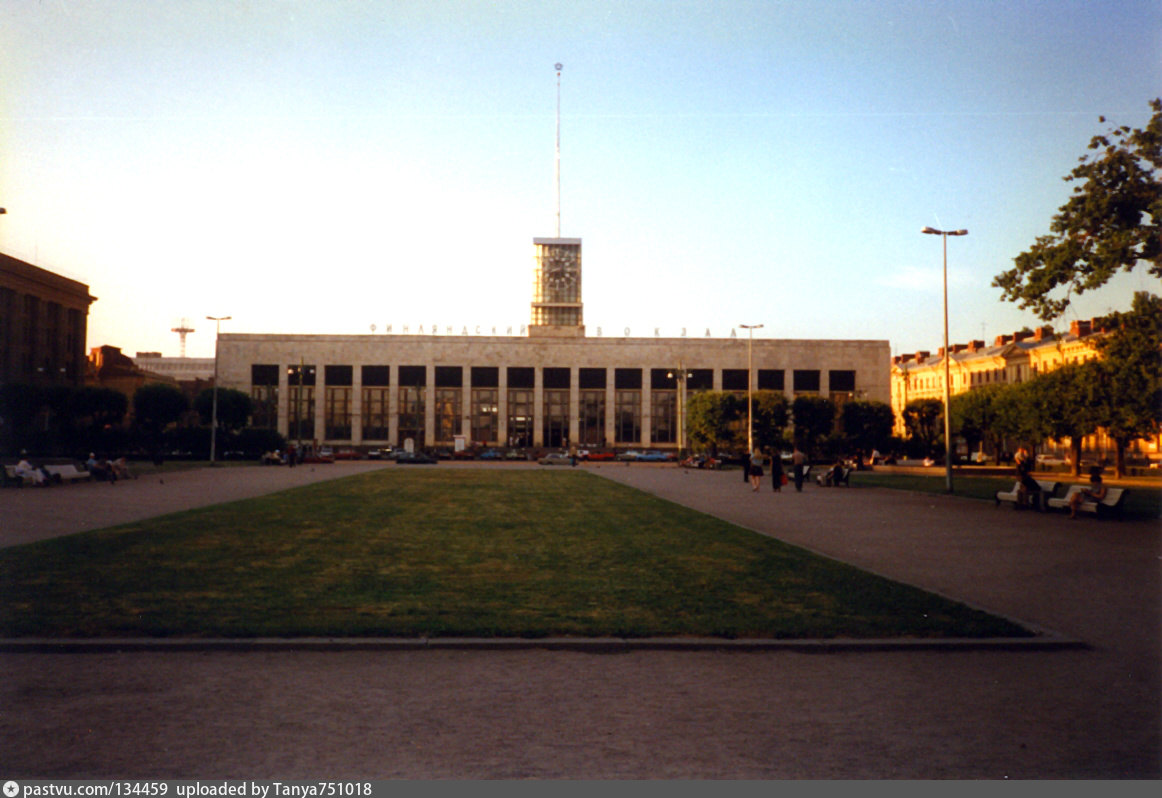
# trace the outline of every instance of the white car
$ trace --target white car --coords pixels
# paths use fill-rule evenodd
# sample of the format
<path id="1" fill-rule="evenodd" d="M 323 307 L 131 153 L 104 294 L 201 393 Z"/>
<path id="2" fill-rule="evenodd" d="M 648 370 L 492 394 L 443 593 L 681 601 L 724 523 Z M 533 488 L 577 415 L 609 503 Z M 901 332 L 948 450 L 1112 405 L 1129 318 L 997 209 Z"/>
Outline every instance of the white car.
<path id="1" fill-rule="evenodd" d="M 572 465 L 573 461 L 569 455 L 561 453 L 549 453 L 542 457 L 538 462 L 542 465 Z"/>

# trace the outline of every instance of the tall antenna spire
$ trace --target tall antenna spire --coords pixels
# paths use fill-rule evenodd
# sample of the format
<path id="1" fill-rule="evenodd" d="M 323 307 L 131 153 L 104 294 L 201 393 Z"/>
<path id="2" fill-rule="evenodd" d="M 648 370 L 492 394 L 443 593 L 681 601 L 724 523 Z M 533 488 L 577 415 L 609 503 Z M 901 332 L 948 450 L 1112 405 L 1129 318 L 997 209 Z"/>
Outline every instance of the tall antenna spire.
<path id="1" fill-rule="evenodd" d="M 172 328 L 171 331 L 179 334 L 180 338 L 180 357 L 186 358 L 186 336 L 196 331 L 190 327 L 190 320 L 183 318 L 178 327 Z"/>
<path id="2" fill-rule="evenodd" d="M 555 177 L 556 201 L 556 237 L 561 238 L 561 199 L 560 176 L 560 133 L 561 129 L 560 100 L 561 72 L 563 65 L 558 62 L 555 66 L 557 77 L 556 138 Z"/>

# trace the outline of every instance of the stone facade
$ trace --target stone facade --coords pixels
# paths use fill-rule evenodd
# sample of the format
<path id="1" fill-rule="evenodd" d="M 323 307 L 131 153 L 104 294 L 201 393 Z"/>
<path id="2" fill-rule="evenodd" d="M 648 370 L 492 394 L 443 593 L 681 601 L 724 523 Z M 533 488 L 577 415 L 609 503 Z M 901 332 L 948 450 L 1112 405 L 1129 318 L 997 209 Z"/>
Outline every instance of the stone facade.
<path id="1" fill-rule="evenodd" d="M 457 435 L 477 445 L 537 447 L 678 448 L 677 387 L 684 373 L 687 393 L 703 390 L 747 391 L 748 338 L 648 338 L 438 335 L 264 335 L 223 333 L 219 338 L 219 378 L 221 386 L 248 392 L 256 401 L 255 425 L 274 428 L 292 440 L 332 445 L 399 446 L 409 437 L 419 446 L 452 446 Z M 887 340 L 753 340 L 752 389 L 782 390 L 789 398 L 804 393 L 890 401 L 890 349 Z"/>
<path id="2" fill-rule="evenodd" d="M 90 295 L 87 285 L 0 253 L 0 383 L 49 384 L 81 385 L 85 375 L 87 319 L 90 304 L 97 299 Z"/>

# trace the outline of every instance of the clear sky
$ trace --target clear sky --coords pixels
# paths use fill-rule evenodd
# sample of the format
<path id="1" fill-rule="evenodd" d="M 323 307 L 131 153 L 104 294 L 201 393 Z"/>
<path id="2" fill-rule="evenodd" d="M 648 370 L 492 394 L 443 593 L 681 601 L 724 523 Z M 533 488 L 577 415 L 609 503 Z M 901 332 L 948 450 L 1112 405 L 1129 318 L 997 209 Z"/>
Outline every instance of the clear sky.
<path id="1" fill-rule="evenodd" d="M 409 328 L 502 331 L 528 322 L 532 288 L 532 238 L 555 235 L 556 62 L 561 62 L 562 236 L 582 238 L 585 319 L 590 335 L 728 335 L 741 324 L 764 324 L 760 338 L 887 338 L 895 354 L 941 346 L 941 241 L 920 228 L 969 229 L 968 237 L 949 239 L 950 325 L 954 343 L 1037 325 L 989 285 L 1048 225 L 1070 190 L 1062 180 L 1104 126 L 1097 117 L 1141 127 L 1162 90 L 1162 4 L 1154 0 L 817 0 L 689 2 L 362 0 L 0 0 L 0 207 L 0 251 L 91 285 L 89 344 L 178 355 L 177 322 L 192 319 L 189 356 L 213 354 L 213 316 L 231 316 L 222 332 L 364 334 Z M 1059 323 L 1128 307 L 1132 290 L 1161 290 L 1141 269 L 1083 300 Z"/>

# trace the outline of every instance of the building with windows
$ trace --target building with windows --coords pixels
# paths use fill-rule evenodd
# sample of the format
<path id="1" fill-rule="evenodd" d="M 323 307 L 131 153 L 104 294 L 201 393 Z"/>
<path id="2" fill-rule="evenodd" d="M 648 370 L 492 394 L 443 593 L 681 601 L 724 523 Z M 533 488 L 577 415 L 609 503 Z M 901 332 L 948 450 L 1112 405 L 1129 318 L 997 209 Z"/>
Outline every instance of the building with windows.
<path id="1" fill-rule="evenodd" d="M 1018 384 L 1065 365 L 1085 362 L 1099 356 L 1094 341 L 1106 333 L 1101 318 L 1086 320 L 1073 320 L 1068 333 L 1059 335 L 1049 326 L 997 336 L 990 347 L 980 340 L 951 346 L 949 365 L 950 396 L 991 385 Z M 891 402 L 895 420 L 894 433 L 903 437 L 906 433 L 902 411 L 909 402 L 921 399 L 944 400 L 944 351 L 942 346 L 935 355 L 928 351 L 893 357 L 891 368 Z M 1083 452 L 1105 452 L 1113 449 L 1113 444 L 1104 433 L 1100 432 L 1083 440 Z M 1152 456 L 1161 450 L 1161 435 L 1147 441 L 1134 441 L 1132 451 Z M 1067 443 L 1049 441 L 1049 448 L 1064 450 Z"/>
<path id="2" fill-rule="evenodd" d="M 85 379 L 87 322 L 89 306 L 97 299 L 89 294 L 89 286 L 0 253 L 0 384 L 9 383 L 80 386 Z"/>
<path id="3" fill-rule="evenodd" d="M 885 340 L 810 340 L 691 337 L 661 338 L 587 336 L 583 322 L 580 239 L 536 238 L 534 244 L 534 290 L 529 324 L 516 335 L 457 335 L 432 328 L 428 334 L 328 335 L 221 334 L 218 345 L 220 385 L 249 393 L 254 401 L 253 425 L 275 429 L 292 440 L 321 445 L 363 447 L 402 446 L 410 439 L 416 448 L 454 446 L 458 438 L 475 445 L 547 448 L 678 448 L 683 425 L 679 392 L 777 390 L 791 397 L 805 393 L 889 401 L 889 343 Z M 748 378 L 748 344 L 752 352 Z"/>

